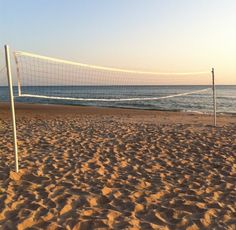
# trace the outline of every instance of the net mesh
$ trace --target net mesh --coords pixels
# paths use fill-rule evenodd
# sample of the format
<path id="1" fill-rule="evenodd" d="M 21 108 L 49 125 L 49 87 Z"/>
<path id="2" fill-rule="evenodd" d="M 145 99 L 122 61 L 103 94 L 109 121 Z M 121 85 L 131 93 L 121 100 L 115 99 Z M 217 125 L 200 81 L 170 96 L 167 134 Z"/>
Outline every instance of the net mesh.
<path id="1" fill-rule="evenodd" d="M 168 73 L 152 72 L 132 70 L 128 70 L 90 65 L 42 56 L 23 52 L 14 52 L 17 70 L 17 74 L 18 96 L 26 97 L 65 100 L 113 102 L 126 101 L 150 101 L 202 93 L 208 90 L 211 84 L 209 71 L 186 73 Z M 201 85 L 193 90 L 186 85 Z M 179 85 L 178 89 L 172 90 L 168 86 Z"/>
<path id="2" fill-rule="evenodd" d="M 7 79 L 6 75 L 7 71 L 6 70 L 6 66 L 1 66 L 0 71 L 0 87 L 6 87 L 7 85 Z M 1 92 L 0 94 L 1 96 Z"/>

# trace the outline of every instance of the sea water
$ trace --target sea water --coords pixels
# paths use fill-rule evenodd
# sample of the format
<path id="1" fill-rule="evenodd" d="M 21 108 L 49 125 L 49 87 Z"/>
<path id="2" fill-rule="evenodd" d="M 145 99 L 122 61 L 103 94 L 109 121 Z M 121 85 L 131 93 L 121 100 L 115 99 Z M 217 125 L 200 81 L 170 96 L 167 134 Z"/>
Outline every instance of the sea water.
<path id="1" fill-rule="evenodd" d="M 21 88 L 22 92 L 26 94 L 60 97 L 80 98 L 112 99 L 118 99 L 139 98 L 139 100 L 133 101 L 83 101 L 43 98 L 17 97 L 17 87 L 14 87 L 15 102 L 49 104 L 76 105 L 106 107 L 130 108 L 141 109 L 176 111 L 183 111 L 203 113 L 211 113 L 213 110 L 213 103 L 211 86 L 183 86 L 177 85 L 179 86 L 25 86 Z M 236 114 L 236 85 L 225 86 L 221 85 L 216 85 L 217 107 L 217 113 L 227 113 Z M 209 90 L 202 92 L 188 95 L 157 100 L 142 100 L 142 98 L 162 97 L 205 89 L 210 88 Z M 0 86 L 0 101 L 9 101 L 8 92 L 8 88 L 5 86 Z"/>

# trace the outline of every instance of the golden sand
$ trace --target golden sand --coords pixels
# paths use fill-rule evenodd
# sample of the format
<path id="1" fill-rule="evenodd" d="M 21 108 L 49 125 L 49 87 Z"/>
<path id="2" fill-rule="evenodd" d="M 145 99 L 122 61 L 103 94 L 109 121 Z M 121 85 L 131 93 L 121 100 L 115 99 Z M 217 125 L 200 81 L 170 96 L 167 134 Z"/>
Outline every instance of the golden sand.
<path id="1" fill-rule="evenodd" d="M 178 113 L 113 109 L 101 109 L 82 107 L 17 105 L 17 121 L 20 169 L 18 174 L 14 173 L 14 159 L 9 116 L 9 111 L 6 104 L 0 104 L 0 229 L 181 229 L 236 229 L 236 117 L 230 116 L 219 116 L 219 126 L 215 128 L 211 126 L 212 121 L 210 116 Z"/>

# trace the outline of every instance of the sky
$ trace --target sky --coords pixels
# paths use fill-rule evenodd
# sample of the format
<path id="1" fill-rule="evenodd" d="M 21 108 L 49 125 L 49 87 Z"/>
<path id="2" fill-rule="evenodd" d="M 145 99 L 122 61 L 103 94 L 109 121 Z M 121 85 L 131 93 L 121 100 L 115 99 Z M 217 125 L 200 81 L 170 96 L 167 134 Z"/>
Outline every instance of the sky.
<path id="1" fill-rule="evenodd" d="M 89 64 L 140 70 L 168 72 L 210 71 L 213 66 L 215 70 L 217 84 L 236 84 L 236 0 L 230 0 L 100 0 L 0 0 L 0 69 L 4 64 L 3 44 L 8 44 L 12 51 L 21 50 L 49 56 L 56 57 Z"/>

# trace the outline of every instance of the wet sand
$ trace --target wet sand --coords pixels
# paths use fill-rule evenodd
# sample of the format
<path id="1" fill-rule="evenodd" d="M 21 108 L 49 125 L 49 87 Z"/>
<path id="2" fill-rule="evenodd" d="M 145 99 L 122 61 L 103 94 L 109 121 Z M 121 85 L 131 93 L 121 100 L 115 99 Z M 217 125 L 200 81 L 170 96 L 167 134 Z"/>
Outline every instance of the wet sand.
<path id="1" fill-rule="evenodd" d="M 85 107 L 69 106 L 17 104 L 16 108 L 19 152 L 20 170 L 18 174 L 14 173 L 14 159 L 11 132 L 10 115 L 8 105 L 0 102 L 0 228 L 5 229 L 136 229 L 236 229 L 236 116 L 219 116 L 217 128 L 212 126 L 212 117 L 208 115 L 200 115 L 185 113 Z"/>

